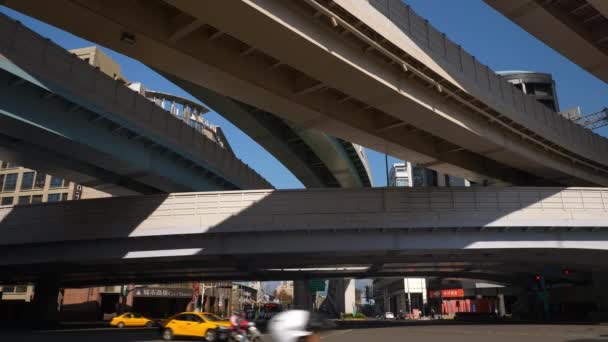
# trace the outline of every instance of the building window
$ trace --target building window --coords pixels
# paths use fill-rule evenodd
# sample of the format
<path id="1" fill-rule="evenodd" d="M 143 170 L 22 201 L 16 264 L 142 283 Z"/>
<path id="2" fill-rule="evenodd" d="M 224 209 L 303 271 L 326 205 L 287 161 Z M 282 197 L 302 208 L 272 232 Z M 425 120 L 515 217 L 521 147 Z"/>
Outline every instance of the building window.
<path id="1" fill-rule="evenodd" d="M 35 175 L 35 172 L 25 172 L 24 174 L 23 172 L 21 186 L 20 190 L 23 191 L 31 190 L 33 187 Z"/>
<path id="2" fill-rule="evenodd" d="M 18 204 L 23 205 L 30 204 L 30 202 L 31 196 L 19 196 L 18 199 Z"/>
<path id="3" fill-rule="evenodd" d="M 60 177 L 52 176 L 51 179 L 50 183 L 49 188 L 59 188 L 64 187 L 64 180 Z"/>
<path id="4" fill-rule="evenodd" d="M 399 166 L 401 167 L 395 167 L 395 172 L 406 172 L 406 168 L 403 166 Z"/>
<path id="5" fill-rule="evenodd" d="M 0 175 L 0 192 L 3 188 L 4 183 L 5 175 Z"/>
<path id="6" fill-rule="evenodd" d="M 68 193 L 62 193 L 61 196 L 61 201 L 67 201 L 68 199 Z"/>
<path id="7" fill-rule="evenodd" d="M 1 201 L 1 205 L 12 205 L 13 203 L 14 198 L 12 196 L 10 197 L 2 197 Z"/>
<path id="8" fill-rule="evenodd" d="M 15 287 L 13 286 L 3 286 L 2 289 L 4 293 L 13 293 L 15 289 Z"/>
<path id="9" fill-rule="evenodd" d="M 399 187 L 403 187 L 408 186 L 407 181 L 407 179 L 403 178 L 398 178 L 400 179 L 396 179 L 396 186 Z"/>
<path id="10" fill-rule="evenodd" d="M 7 169 L 14 168 L 18 167 L 18 166 L 9 162 L 5 161 L 1 161 L 0 164 L 0 169 Z"/>
<path id="11" fill-rule="evenodd" d="M 23 293 L 27 292 L 27 286 L 23 285 L 18 285 L 20 286 L 15 286 L 15 291 L 13 292 L 19 293 Z"/>
<path id="12" fill-rule="evenodd" d="M 47 202 L 59 202 L 61 198 L 60 199 L 61 194 L 57 193 L 53 194 L 49 194 L 47 198 Z"/>
<path id="13" fill-rule="evenodd" d="M 46 174 L 42 173 L 38 173 L 36 174 L 35 183 L 35 189 L 44 189 L 46 178 Z"/>
<path id="14" fill-rule="evenodd" d="M 14 191 L 16 187 L 18 173 L 13 173 L 11 174 L 7 174 L 5 178 L 4 187 L 4 191 Z"/>
<path id="15" fill-rule="evenodd" d="M 42 203 L 42 195 L 33 195 L 32 198 L 31 203 L 34 204 L 38 203 Z"/>

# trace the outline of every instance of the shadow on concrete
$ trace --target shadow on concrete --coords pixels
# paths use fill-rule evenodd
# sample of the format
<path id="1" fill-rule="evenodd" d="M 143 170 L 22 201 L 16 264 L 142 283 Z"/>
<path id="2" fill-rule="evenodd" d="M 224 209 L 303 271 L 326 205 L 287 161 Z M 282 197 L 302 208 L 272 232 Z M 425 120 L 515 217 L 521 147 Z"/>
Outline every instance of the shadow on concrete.
<path id="1" fill-rule="evenodd" d="M 520 209 L 522 203 L 511 209 L 478 209 L 479 202 L 459 202 L 461 197 L 475 196 L 498 202 L 499 192 L 514 194 L 533 193 L 535 198 L 524 205 L 531 206 L 564 190 L 559 188 L 460 188 L 378 189 L 259 191 L 189 193 L 89 200 L 0 208 L 0 232 L 5 238 L 0 243 L 0 252 L 6 256 L 0 263 L 0 280 L 5 283 L 34 282 L 42 275 L 57 275 L 66 287 L 129 283 L 168 282 L 203 279 L 230 280 L 255 279 L 261 280 L 353 277 L 442 276 L 508 282 L 520 281 L 538 273 L 562 277 L 561 270 L 566 266 L 583 273 L 595 266 L 601 267 L 607 251 L 586 247 L 592 237 L 596 242 L 608 237 L 606 233 L 585 228 L 573 231 L 566 227 L 521 227 L 495 226 L 496 222 Z M 562 244 L 564 240 L 581 243 L 577 249 Z"/>

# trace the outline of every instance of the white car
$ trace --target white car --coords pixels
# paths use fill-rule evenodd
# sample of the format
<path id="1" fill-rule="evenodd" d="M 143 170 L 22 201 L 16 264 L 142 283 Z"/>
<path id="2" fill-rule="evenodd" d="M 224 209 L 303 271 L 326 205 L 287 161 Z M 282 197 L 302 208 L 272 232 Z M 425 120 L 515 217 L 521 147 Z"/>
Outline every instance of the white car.
<path id="1" fill-rule="evenodd" d="M 385 312 L 384 317 L 384 319 L 390 319 L 394 320 L 395 318 L 394 314 L 391 312 Z"/>

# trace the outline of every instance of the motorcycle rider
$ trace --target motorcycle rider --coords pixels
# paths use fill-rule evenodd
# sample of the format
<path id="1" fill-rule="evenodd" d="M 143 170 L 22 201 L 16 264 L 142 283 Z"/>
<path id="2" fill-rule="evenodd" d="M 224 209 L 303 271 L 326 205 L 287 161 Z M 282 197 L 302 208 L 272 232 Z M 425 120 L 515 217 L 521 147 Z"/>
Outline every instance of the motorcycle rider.
<path id="1" fill-rule="evenodd" d="M 234 311 L 230 317 L 231 329 L 235 334 L 235 336 L 239 336 L 240 342 L 248 342 L 247 332 L 248 324 L 249 323 L 245 318 L 245 313 L 242 311 Z"/>
<path id="2" fill-rule="evenodd" d="M 269 323 L 269 329 L 273 342 L 320 342 L 320 337 L 317 332 L 320 329 L 324 326 L 323 321 L 320 317 L 305 310 L 290 310 L 276 314 Z"/>

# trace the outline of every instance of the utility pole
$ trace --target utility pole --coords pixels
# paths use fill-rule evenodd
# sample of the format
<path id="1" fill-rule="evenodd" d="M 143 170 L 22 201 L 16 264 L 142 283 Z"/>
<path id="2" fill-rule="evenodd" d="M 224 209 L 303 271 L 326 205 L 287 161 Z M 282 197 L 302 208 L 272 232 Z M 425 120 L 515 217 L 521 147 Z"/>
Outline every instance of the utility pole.
<path id="1" fill-rule="evenodd" d="M 385 162 L 386 180 L 386 186 L 388 189 L 389 185 L 389 179 L 388 162 L 388 155 L 389 154 L 385 153 Z"/>

